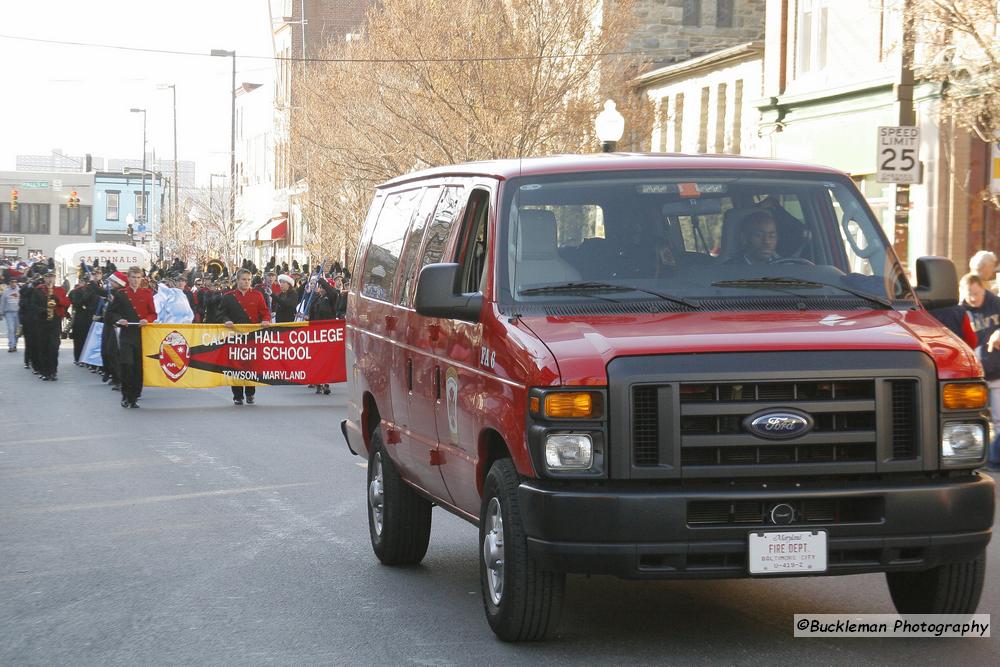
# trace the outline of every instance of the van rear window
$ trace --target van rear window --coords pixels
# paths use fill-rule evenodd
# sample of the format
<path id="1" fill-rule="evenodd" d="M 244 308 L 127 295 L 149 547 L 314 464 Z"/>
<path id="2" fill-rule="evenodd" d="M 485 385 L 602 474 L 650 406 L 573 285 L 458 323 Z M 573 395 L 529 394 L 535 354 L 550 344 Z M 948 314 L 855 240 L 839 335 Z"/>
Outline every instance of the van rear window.
<path id="1" fill-rule="evenodd" d="M 374 228 L 363 272 L 362 294 L 371 298 L 386 301 L 392 300 L 393 287 L 403 243 L 413 215 L 419 204 L 423 189 L 415 189 L 388 195 Z"/>

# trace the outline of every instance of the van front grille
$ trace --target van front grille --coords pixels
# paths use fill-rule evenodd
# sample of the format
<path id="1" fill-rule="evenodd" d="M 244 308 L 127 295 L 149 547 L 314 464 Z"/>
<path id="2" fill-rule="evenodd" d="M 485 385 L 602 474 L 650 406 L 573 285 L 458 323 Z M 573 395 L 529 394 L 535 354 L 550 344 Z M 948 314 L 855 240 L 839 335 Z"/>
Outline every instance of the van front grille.
<path id="1" fill-rule="evenodd" d="M 886 423 L 886 439 L 891 438 L 893 459 L 913 459 L 918 453 L 918 384 L 916 380 L 894 379 L 885 382 L 881 392 L 875 379 L 816 381 L 697 382 L 635 385 L 631 389 L 631 438 L 633 466 L 656 467 L 668 462 L 661 461 L 662 454 L 671 450 L 671 443 L 664 440 L 679 438 L 680 445 L 677 463 L 691 474 L 716 468 L 874 463 L 879 461 L 877 403 L 883 397 L 892 416 Z M 809 431 L 786 441 L 761 438 L 746 427 L 749 417 L 770 409 L 789 409 L 809 416 L 813 422 Z M 676 392 L 677 401 L 662 401 L 664 391 Z M 679 404 L 679 415 L 661 414 L 660 410 L 675 410 Z"/>

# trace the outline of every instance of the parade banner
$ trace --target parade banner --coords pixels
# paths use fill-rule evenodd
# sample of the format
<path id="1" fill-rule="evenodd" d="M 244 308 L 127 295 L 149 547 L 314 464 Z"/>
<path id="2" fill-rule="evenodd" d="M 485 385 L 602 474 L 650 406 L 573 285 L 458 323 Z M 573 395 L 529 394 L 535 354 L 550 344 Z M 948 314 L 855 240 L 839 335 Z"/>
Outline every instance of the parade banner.
<path id="1" fill-rule="evenodd" d="M 236 325 L 232 329 L 216 324 L 150 324 L 141 326 L 143 366 L 143 385 L 148 387 L 201 388 L 224 386 L 304 385 L 337 383 L 346 381 L 345 360 L 345 320 L 324 321 Z"/>

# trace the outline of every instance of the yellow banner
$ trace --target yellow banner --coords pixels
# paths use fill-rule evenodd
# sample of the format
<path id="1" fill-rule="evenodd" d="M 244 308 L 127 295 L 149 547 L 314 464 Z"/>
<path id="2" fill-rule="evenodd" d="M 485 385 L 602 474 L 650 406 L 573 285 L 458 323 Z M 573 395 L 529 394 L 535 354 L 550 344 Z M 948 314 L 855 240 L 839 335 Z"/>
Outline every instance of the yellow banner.
<path id="1" fill-rule="evenodd" d="M 344 381 L 344 320 L 274 324 L 235 325 L 232 329 L 216 324 L 150 324 L 142 327 L 143 383 L 147 387 L 200 388 L 232 385 L 251 386 L 330 383 Z"/>

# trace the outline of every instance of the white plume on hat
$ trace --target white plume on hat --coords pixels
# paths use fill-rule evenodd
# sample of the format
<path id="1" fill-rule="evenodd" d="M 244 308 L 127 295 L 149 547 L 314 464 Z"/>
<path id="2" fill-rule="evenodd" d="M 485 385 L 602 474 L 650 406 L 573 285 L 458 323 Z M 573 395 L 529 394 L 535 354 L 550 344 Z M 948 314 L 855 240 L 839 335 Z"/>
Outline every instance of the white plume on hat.
<path id="1" fill-rule="evenodd" d="M 280 283 L 283 282 L 288 284 L 293 287 L 295 282 L 293 278 L 286 274 L 282 274 L 277 277 L 277 281 Z"/>

